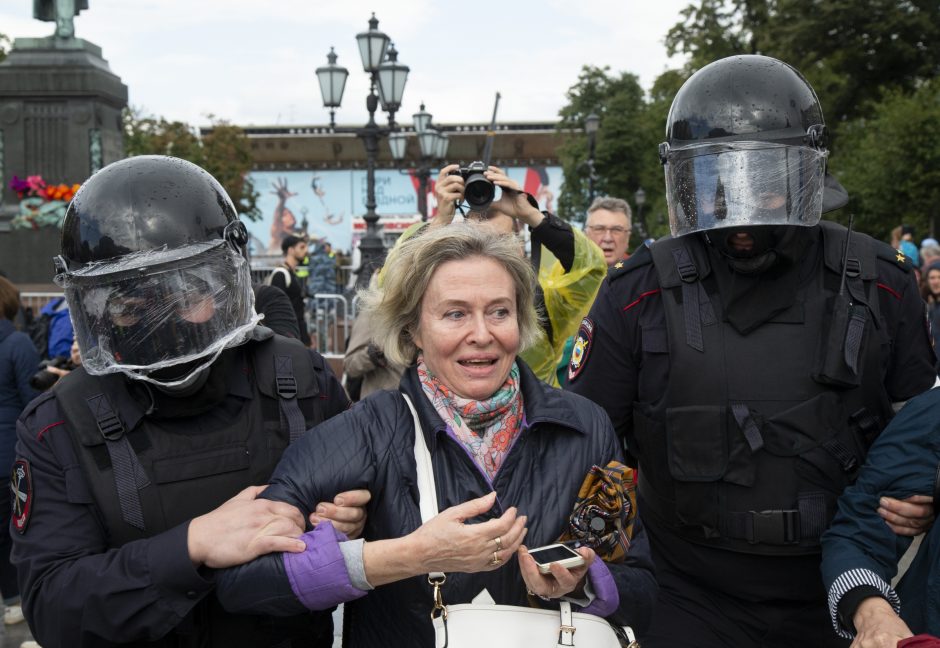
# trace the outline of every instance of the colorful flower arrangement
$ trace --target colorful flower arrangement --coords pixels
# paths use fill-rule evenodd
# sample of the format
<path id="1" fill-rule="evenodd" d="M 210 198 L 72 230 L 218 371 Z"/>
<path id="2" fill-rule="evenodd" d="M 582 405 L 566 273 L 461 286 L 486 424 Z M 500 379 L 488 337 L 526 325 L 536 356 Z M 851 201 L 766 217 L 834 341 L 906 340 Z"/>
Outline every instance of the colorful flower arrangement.
<path id="1" fill-rule="evenodd" d="M 69 202 L 78 190 L 80 185 L 74 184 L 70 186 L 65 184 L 49 185 L 38 175 L 29 176 L 24 180 L 14 175 L 10 183 L 10 187 L 18 196 L 21 200 L 30 197 L 38 197 L 50 201 L 55 200 Z"/>
<path id="2" fill-rule="evenodd" d="M 79 185 L 75 184 L 70 186 L 65 184 L 51 185 L 46 183 L 40 175 L 32 175 L 24 180 L 14 175 L 10 183 L 10 189 L 17 194 L 20 199 L 20 212 L 11 222 L 12 228 L 35 229 L 46 226 L 54 226 L 61 227 L 68 203 L 79 189 Z"/>

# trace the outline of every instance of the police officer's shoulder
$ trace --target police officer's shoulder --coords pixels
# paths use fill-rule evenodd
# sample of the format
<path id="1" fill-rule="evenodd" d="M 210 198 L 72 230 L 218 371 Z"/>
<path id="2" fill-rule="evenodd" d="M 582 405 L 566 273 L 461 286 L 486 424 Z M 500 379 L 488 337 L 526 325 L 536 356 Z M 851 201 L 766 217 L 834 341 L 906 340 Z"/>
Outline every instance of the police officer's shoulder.
<path id="1" fill-rule="evenodd" d="M 617 262 L 609 268 L 607 279 L 611 284 L 621 280 L 632 273 L 636 273 L 638 269 L 653 265 L 653 258 L 648 245 L 642 245 L 627 259 Z"/>
<path id="2" fill-rule="evenodd" d="M 50 390 L 41 394 L 29 403 L 20 415 L 20 419 L 32 437 L 37 437 L 50 428 L 64 421 L 55 398 L 54 390 Z"/>
<path id="3" fill-rule="evenodd" d="M 853 249 L 856 256 L 861 255 L 862 261 L 870 264 L 873 258 L 875 267 L 862 268 L 862 275 L 870 278 L 874 275 L 881 277 L 903 277 L 914 270 L 911 260 L 888 244 L 861 232 L 852 231 Z M 837 223 L 823 220 L 818 225 L 823 232 L 824 240 L 830 241 L 825 247 L 826 264 L 835 272 L 839 272 L 841 268 L 845 237 L 847 228 Z"/>
<path id="4" fill-rule="evenodd" d="M 885 271 L 882 269 L 886 266 L 902 271 L 906 274 L 911 274 L 914 270 L 913 262 L 905 255 L 899 251 L 893 248 L 887 243 L 876 239 L 872 239 L 875 250 L 876 256 L 879 262 L 879 274 Z"/>

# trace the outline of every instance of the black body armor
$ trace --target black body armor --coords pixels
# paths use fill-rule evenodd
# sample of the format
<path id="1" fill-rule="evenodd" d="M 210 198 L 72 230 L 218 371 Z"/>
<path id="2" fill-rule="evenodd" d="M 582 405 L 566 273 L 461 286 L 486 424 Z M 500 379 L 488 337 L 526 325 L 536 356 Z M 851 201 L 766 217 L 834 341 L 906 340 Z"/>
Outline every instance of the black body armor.
<path id="1" fill-rule="evenodd" d="M 289 441 L 324 419 L 317 374 L 325 368 L 315 366 L 321 361 L 295 340 L 274 336 L 225 352 L 248 354 L 253 392 L 243 398 L 231 395 L 210 411 L 187 418 L 181 431 L 176 419 L 149 417 L 146 408 L 128 392 L 129 380 L 122 375 L 91 376 L 83 372 L 56 385 L 56 399 L 66 421 L 82 470 L 113 547 L 156 535 L 212 510 L 248 486 L 266 484 Z M 175 647 L 216 646 L 330 646 L 332 641 L 329 611 L 288 618 L 231 615 L 223 610 L 214 595 L 208 595 L 177 628 L 161 640 L 143 645 Z"/>
<path id="2" fill-rule="evenodd" d="M 835 503 L 845 486 L 852 482 L 870 444 L 893 414 L 883 383 L 888 345 L 877 296 L 875 248 L 870 237 L 852 233 L 848 254 L 844 254 L 846 229 L 825 221 L 821 223 L 823 258 L 801 284 L 792 306 L 744 336 L 724 321 L 705 243 L 697 235 L 657 241 L 651 249 L 661 286 L 666 325 L 641 320 L 643 353 L 669 353 L 669 383 L 660 400 L 634 405 L 634 438 L 628 442 L 640 461 L 640 493 L 644 513 L 653 515 L 689 541 L 739 552 L 780 556 L 819 553 L 819 537 L 835 512 Z"/>

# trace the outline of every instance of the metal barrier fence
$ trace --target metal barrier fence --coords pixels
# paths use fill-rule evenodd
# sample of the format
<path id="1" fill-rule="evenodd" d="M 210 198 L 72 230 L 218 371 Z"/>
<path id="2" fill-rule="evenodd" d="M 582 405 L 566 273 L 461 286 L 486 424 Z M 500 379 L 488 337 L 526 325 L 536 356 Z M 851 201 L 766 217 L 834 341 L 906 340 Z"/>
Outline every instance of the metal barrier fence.
<path id="1" fill-rule="evenodd" d="M 319 293 L 306 299 L 306 319 L 310 335 L 315 347 L 326 358 L 343 358 L 353 316 L 350 312 L 348 300 L 342 294 L 326 293 Z M 38 317 L 42 308 L 53 299 L 64 295 L 60 292 L 22 292 L 19 297 L 23 307 L 32 309 L 33 316 Z"/>
<path id="2" fill-rule="evenodd" d="M 24 309 L 30 309 L 34 316 L 38 318 L 41 310 L 47 303 L 58 297 L 61 297 L 65 294 L 61 292 L 20 292 L 20 301 Z"/>
<path id="3" fill-rule="evenodd" d="M 342 358 L 345 354 L 346 342 L 349 336 L 351 321 L 348 302 L 344 295 L 332 293 L 318 293 L 306 299 L 306 320 L 309 333 L 314 347 L 326 358 Z"/>
<path id="4" fill-rule="evenodd" d="M 350 278 L 355 276 L 352 266 L 336 266 L 336 273 L 335 284 L 338 292 L 346 292 L 349 284 Z M 278 265 L 265 265 L 253 265 L 250 270 L 253 282 L 263 283 Z"/>

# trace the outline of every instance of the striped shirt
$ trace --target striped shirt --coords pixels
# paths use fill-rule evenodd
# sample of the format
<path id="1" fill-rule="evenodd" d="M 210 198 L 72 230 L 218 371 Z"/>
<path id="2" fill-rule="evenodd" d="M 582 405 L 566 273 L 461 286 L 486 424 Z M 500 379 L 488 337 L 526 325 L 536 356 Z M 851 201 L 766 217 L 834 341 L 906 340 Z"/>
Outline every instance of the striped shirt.
<path id="1" fill-rule="evenodd" d="M 855 633 L 841 623 L 838 612 L 839 603 L 846 593 L 859 586 L 867 585 L 877 589 L 893 608 L 896 614 L 900 614 L 900 599 L 894 589 L 878 575 L 869 569 L 860 568 L 850 570 L 843 573 L 834 581 L 829 590 L 828 597 L 828 602 L 831 620 L 836 633 L 841 637 L 848 639 L 854 639 Z"/>

